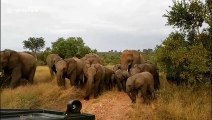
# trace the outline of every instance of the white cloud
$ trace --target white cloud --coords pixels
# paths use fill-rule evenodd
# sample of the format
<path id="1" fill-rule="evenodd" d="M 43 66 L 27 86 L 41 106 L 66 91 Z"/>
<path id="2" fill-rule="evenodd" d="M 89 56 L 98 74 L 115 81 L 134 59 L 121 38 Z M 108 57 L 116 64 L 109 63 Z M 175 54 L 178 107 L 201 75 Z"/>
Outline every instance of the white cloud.
<path id="1" fill-rule="evenodd" d="M 3 49 L 7 48 L 17 50 L 23 50 L 22 41 L 27 39 L 30 37 L 44 37 L 47 47 L 59 37 L 71 37 L 78 36 L 82 37 L 87 45 L 100 51 L 108 51 L 112 49 L 122 50 L 126 48 L 135 49 L 153 48 L 163 40 L 170 32 L 170 28 L 166 26 L 165 27 L 166 19 L 161 16 L 166 12 L 165 10 L 172 4 L 172 0 L 163 0 L 163 2 L 156 0 L 59 0 L 2 0 L 2 8 L 1 12 L 2 16 L 1 25 L 2 30 L 1 43 L 1 48 Z"/>

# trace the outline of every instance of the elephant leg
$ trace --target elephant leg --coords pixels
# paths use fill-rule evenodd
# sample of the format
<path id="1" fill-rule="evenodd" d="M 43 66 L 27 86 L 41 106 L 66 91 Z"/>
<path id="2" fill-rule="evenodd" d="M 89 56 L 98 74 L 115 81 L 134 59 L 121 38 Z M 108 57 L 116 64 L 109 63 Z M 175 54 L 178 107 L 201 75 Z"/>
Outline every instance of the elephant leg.
<path id="1" fill-rule="evenodd" d="M 76 72 L 72 72 L 74 73 L 71 75 L 70 82 L 71 87 L 72 86 L 76 86 L 77 85 L 76 80 Z"/>
<path id="2" fill-rule="evenodd" d="M 150 86 L 150 90 L 148 91 L 150 91 L 150 95 L 153 100 L 156 99 L 156 93 L 154 87 L 155 86 Z"/>
<path id="3" fill-rule="evenodd" d="M 159 90 L 160 84 L 159 78 L 159 74 L 157 72 L 154 76 L 154 88 L 157 90 Z"/>
<path id="4" fill-rule="evenodd" d="M 61 84 L 64 88 L 65 86 L 65 76 L 63 74 L 61 81 Z"/>
<path id="5" fill-rule="evenodd" d="M 27 79 L 21 78 L 20 81 L 20 85 L 27 85 L 29 83 Z"/>
<path id="6" fill-rule="evenodd" d="M 30 73 L 28 78 L 29 82 L 29 84 L 33 84 L 35 72 L 36 70 L 36 66 L 34 67 L 33 68 Z"/>
<path id="7" fill-rule="evenodd" d="M 145 85 L 141 88 L 142 96 L 145 104 L 146 102 L 148 105 L 149 101 L 148 103 L 147 90 L 147 86 Z"/>
<path id="8" fill-rule="evenodd" d="M 136 103 L 136 91 L 135 90 L 131 90 L 128 92 L 127 93 L 130 98 L 132 102 L 132 103 Z"/>
<path id="9" fill-rule="evenodd" d="M 82 88 L 84 83 L 83 81 L 84 79 L 82 75 L 78 75 L 80 76 L 77 78 L 79 84 L 79 88 Z"/>
<path id="10" fill-rule="evenodd" d="M 102 94 L 103 90 L 103 86 L 101 81 L 99 80 L 97 80 L 94 86 L 94 98 L 95 98 Z"/>
<path id="11" fill-rule="evenodd" d="M 126 83 L 124 79 L 122 82 L 122 88 L 125 93 L 126 91 Z"/>
<path id="12" fill-rule="evenodd" d="M 118 92 L 119 91 L 121 91 L 122 90 L 122 86 L 120 82 L 121 81 L 117 81 Z"/>
<path id="13" fill-rule="evenodd" d="M 53 79 L 54 75 L 53 71 L 51 67 L 49 67 L 50 74 L 52 79 Z"/>
<path id="14" fill-rule="evenodd" d="M 22 75 L 21 72 L 21 68 L 22 67 L 18 66 L 17 67 L 13 69 L 11 76 L 12 78 L 10 83 L 10 87 L 13 88 L 17 87 L 20 81 Z"/>
<path id="15" fill-rule="evenodd" d="M 85 86 L 87 81 L 87 78 L 83 75 L 82 74 L 80 78 L 81 80 L 80 87 L 82 90 Z"/>

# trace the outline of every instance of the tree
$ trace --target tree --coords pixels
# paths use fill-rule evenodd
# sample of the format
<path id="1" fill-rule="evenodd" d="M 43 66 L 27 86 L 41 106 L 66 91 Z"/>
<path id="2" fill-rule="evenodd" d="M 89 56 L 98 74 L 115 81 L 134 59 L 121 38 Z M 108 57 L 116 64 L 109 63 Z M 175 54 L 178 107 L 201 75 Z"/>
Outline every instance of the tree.
<path id="1" fill-rule="evenodd" d="M 70 37 L 66 39 L 62 38 L 58 38 L 58 40 L 57 41 L 52 43 L 52 51 L 55 53 L 59 54 L 62 58 L 66 58 L 73 57 L 75 56 L 80 58 L 84 56 L 86 54 L 97 51 L 95 50 L 91 50 L 91 48 L 85 45 L 85 44 L 82 38 L 80 37 Z"/>
<path id="2" fill-rule="evenodd" d="M 167 74 L 167 76 L 171 76 L 174 81 L 178 83 L 185 81 L 189 83 L 195 83 L 204 81 L 206 79 L 205 75 L 212 72 L 209 66 L 211 65 L 211 47 L 212 43 L 211 30 L 211 2 L 207 1 L 204 3 L 199 0 L 183 0 L 181 1 L 177 0 L 173 2 L 173 6 L 169 6 L 172 9 L 163 15 L 167 18 L 167 24 L 177 29 L 178 32 L 173 32 L 164 40 L 162 44 L 156 48 L 156 60 L 160 63 L 161 67 Z M 204 22 L 206 25 L 202 26 Z"/>
<path id="3" fill-rule="evenodd" d="M 23 47 L 24 49 L 28 49 L 32 51 L 35 55 L 35 56 L 37 60 L 37 54 L 36 56 L 37 52 L 39 52 L 43 47 L 44 49 L 45 43 L 45 42 L 43 38 L 41 37 L 39 38 L 32 37 L 28 38 L 28 40 L 24 40 L 23 43 L 24 46 Z"/>

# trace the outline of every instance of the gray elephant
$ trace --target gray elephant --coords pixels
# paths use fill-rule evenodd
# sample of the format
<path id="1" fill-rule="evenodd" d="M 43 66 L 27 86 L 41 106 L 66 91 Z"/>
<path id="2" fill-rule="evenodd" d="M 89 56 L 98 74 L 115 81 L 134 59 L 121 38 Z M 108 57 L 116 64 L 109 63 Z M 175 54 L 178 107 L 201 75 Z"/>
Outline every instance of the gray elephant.
<path id="1" fill-rule="evenodd" d="M 136 64 L 140 64 L 145 63 L 145 61 L 143 57 L 138 51 L 134 50 L 124 50 L 121 55 L 121 69 L 123 70 L 127 70 L 128 72 L 131 68 L 132 67 Z"/>
<path id="2" fill-rule="evenodd" d="M 22 81 L 23 80 L 28 81 L 25 83 L 33 84 L 34 77 L 36 69 L 36 61 L 35 57 L 30 54 L 23 52 L 18 52 L 11 50 L 4 50 L 6 51 L 1 51 L 1 59 L 0 63 L 5 75 L 7 75 L 11 76 L 11 78 L 9 83 L 11 88 L 14 88 L 18 86 Z"/>
<path id="3" fill-rule="evenodd" d="M 154 80 L 152 74 L 148 72 L 141 72 L 143 73 L 138 73 L 128 78 L 126 84 L 126 91 L 132 102 L 133 103 L 137 102 L 136 101 L 136 96 L 137 96 L 139 91 L 140 91 L 145 103 L 149 104 L 150 100 L 155 98 L 154 85 Z"/>
<path id="4" fill-rule="evenodd" d="M 153 75 L 154 81 L 154 88 L 157 90 L 159 90 L 160 84 L 159 77 L 159 73 L 156 65 L 149 63 L 146 63 L 142 64 L 136 64 L 132 67 L 134 68 L 131 68 L 129 72 L 130 74 L 130 76 L 132 76 L 138 73 L 144 72 L 147 71 L 145 72 L 149 72 Z"/>
<path id="5" fill-rule="evenodd" d="M 125 70 L 117 69 L 119 70 L 115 71 L 115 81 L 116 83 L 114 84 L 117 84 L 118 90 L 120 91 L 124 90 L 122 91 L 126 91 L 126 81 L 128 78 L 129 77 L 129 73 Z"/>
<path id="6" fill-rule="evenodd" d="M 55 63 L 63 59 L 57 54 L 49 54 L 46 59 L 46 62 L 49 68 L 52 79 L 54 76 L 55 73 L 56 75 L 56 70 Z"/>
<path id="7" fill-rule="evenodd" d="M 67 78 L 71 79 L 70 80 L 70 83 L 72 86 L 83 87 L 84 81 L 84 77 L 83 68 L 84 64 L 83 60 L 79 59 L 75 57 L 67 59 L 64 60 L 67 62 Z"/>
<path id="8" fill-rule="evenodd" d="M 98 64 L 91 64 L 93 65 L 87 64 L 84 65 L 85 69 L 84 73 L 86 78 L 87 78 L 86 89 L 85 98 L 83 99 L 88 100 L 89 100 L 90 96 L 93 92 L 94 96 L 94 98 L 98 97 L 103 91 L 103 84 L 105 76 L 105 70 L 103 66 L 101 64 L 97 63 Z"/>

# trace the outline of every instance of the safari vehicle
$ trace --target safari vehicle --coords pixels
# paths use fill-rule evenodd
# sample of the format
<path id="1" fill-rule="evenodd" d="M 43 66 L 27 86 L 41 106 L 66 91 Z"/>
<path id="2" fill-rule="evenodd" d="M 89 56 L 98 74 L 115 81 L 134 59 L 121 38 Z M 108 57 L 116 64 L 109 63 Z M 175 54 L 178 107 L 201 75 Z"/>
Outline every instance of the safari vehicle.
<path id="1" fill-rule="evenodd" d="M 78 100 L 72 100 L 67 104 L 67 108 L 65 112 L 53 111 L 49 110 L 37 109 L 0 109 L 0 119 L 3 120 L 95 120 L 95 115 L 85 113 L 81 113 L 80 111 L 82 107 L 82 105 L 80 101 Z"/>

